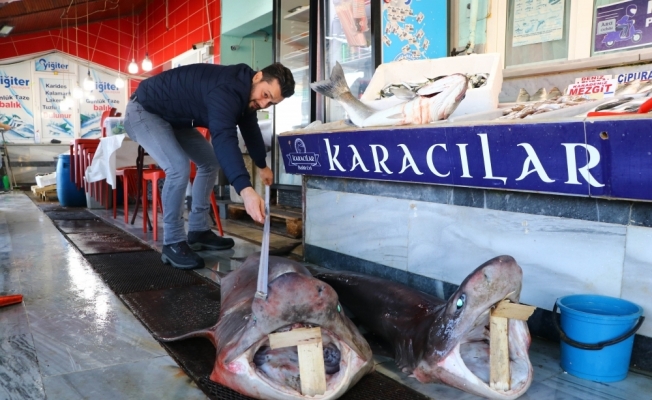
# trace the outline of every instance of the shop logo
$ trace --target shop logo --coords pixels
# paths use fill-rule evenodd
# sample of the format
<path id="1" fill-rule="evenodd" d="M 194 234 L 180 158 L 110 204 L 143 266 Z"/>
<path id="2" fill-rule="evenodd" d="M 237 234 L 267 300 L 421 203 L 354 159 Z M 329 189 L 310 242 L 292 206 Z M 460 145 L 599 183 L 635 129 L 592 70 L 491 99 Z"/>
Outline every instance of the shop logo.
<path id="1" fill-rule="evenodd" d="M 44 58 L 42 58 L 36 61 L 36 71 L 49 71 L 68 70 L 69 65 L 53 61 L 49 61 Z"/>
<path id="2" fill-rule="evenodd" d="M 294 144 L 295 152 L 287 154 L 289 165 L 296 166 L 300 170 L 312 170 L 312 167 L 320 166 L 318 159 L 320 154 L 308 152 L 305 144 L 301 138 L 296 138 Z"/>
<path id="3" fill-rule="evenodd" d="M 117 91 L 118 89 L 116 85 L 108 82 L 99 82 L 99 81 L 96 83 L 96 87 L 100 93 L 101 93 L 105 91 Z"/>
<path id="4" fill-rule="evenodd" d="M 5 88 L 16 87 L 16 86 L 21 87 L 29 87 L 30 81 L 29 79 L 24 79 L 12 76 L 0 76 L 0 82 Z"/>

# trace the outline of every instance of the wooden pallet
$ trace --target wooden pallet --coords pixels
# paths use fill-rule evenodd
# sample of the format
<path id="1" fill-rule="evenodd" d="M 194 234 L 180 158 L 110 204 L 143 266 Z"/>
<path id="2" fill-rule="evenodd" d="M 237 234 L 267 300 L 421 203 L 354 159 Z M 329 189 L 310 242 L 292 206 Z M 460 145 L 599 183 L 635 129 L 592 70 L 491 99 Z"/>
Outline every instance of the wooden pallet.
<path id="1" fill-rule="evenodd" d="M 52 185 L 50 185 L 43 187 L 38 187 L 37 185 L 31 186 L 31 191 L 40 199 L 46 201 L 57 199 L 56 183 Z"/>
<path id="2" fill-rule="evenodd" d="M 270 215 L 272 219 L 279 219 L 285 222 L 286 229 L 286 233 L 293 238 L 301 238 L 303 233 L 303 229 L 302 214 L 299 212 L 289 208 L 280 206 L 270 206 Z M 246 210 L 243 204 L 235 203 L 230 203 L 228 206 L 228 219 L 244 219 L 247 215 Z"/>

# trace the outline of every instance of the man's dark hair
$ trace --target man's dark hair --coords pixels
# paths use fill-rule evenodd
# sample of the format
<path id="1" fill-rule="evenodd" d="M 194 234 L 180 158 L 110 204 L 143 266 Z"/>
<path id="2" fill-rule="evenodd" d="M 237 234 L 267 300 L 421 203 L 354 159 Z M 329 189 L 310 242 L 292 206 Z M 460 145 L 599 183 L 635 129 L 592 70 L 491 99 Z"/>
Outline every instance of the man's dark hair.
<path id="1" fill-rule="evenodd" d="M 295 83 L 292 72 L 286 67 L 280 63 L 275 63 L 262 69 L 263 76 L 262 80 L 271 84 L 274 80 L 278 81 L 281 91 L 281 96 L 284 98 L 288 98 L 294 94 L 295 87 Z"/>

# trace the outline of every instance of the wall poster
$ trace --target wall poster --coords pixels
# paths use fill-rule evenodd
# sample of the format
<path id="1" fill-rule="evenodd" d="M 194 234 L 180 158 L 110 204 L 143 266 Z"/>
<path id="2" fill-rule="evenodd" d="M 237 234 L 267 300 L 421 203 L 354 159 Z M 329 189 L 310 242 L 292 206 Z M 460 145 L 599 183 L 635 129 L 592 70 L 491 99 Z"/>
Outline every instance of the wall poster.
<path id="1" fill-rule="evenodd" d="M 0 65 L 0 122 L 11 126 L 12 129 L 4 133 L 5 140 L 10 143 L 33 143 L 35 139 L 34 120 L 33 96 L 32 92 L 33 84 L 29 68 L 25 68 L 25 63 L 20 63 L 9 65 Z"/>
<path id="2" fill-rule="evenodd" d="M 447 3 L 443 1 L 384 0 L 382 8 L 382 53 L 383 63 L 394 61 L 407 60 L 430 59 L 447 56 Z"/>
<path id="3" fill-rule="evenodd" d="M 91 68 L 90 72 L 95 82 L 95 88 L 89 97 L 88 91 L 84 93 L 84 97 L 80 101 L 80 134 L 82 138 L 97 138 L 101 137 L 101 127 L 100 125 L 102 113 L 113 108 L 124 115 L 125 109 L 125 95 L 126 87 L 118 88 L 115 84 L 116 76 L 97 71 Z M 88 72 L 88 68 L 80 66 L 79 77 L 86 77 Z M 123 128 L 122 131 L 112 132 L 107 134 L 117 134 L 124 133 Z"/>
<path id="4" fill-rule="evenodd" d="M 514 0 L 513 19 L 513 34 L 512 47 L 515 47 L 558 40 L 562 39 L 563 35 L 564 21 L 564 0 Z"/>
<path id="5" fill-rule="evenodd" d="M 597 7 L 595 19 L 594 46 L 594 52 L 596 53 L 620 49 L 625 49 L 648 45 L 652 44 L 652 3 L 648 0 L 626 0 L 618 3 Z"/>
<path id="6" fill-rule="evenodd" d="M 43 141 L 49 142 L 53 139 L 66 143 L 71 139 L 75 138 L 75 120 L 74 115 L 76 111 L 76 107 L 70 110 L 61 110 L 60 104 L 67 96 L 71 96 L 72 83 L 69 77 L 63 75 L 60 77 L 38 77 L 40 101 L 41 137 Z"/>

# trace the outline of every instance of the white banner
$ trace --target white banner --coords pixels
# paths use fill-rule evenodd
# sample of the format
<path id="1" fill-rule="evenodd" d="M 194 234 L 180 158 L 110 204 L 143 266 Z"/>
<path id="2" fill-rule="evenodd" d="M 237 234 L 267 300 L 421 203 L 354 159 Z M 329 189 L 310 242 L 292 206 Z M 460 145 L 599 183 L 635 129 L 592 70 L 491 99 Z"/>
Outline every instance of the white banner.
<path id="1" fill-rule="evenodd" d="M 43 140 L 48 141 L 52 139 L 56 139 L 66 143 L 71 139 L 75 137 L 74 110 L 62 111 L 60 108 L 60 104 L 66 96 L 71 95 L 71 83 L 69 79 L 65 78 L 46 78 L 38 77 L 40 96 L 41 135 Z"/>
<path id="2" fill-rule="evenodd" d="M 9 142 L 19 142 L 23 143 L 28 142 L 34 142 L 35 130 L 34 131 L 33 84 L 28 66 L 29 62 L 17 64 L 0 66 L 0 122 L 10 125 L 12 129 L 4 133 L 5 139 Z"/>

